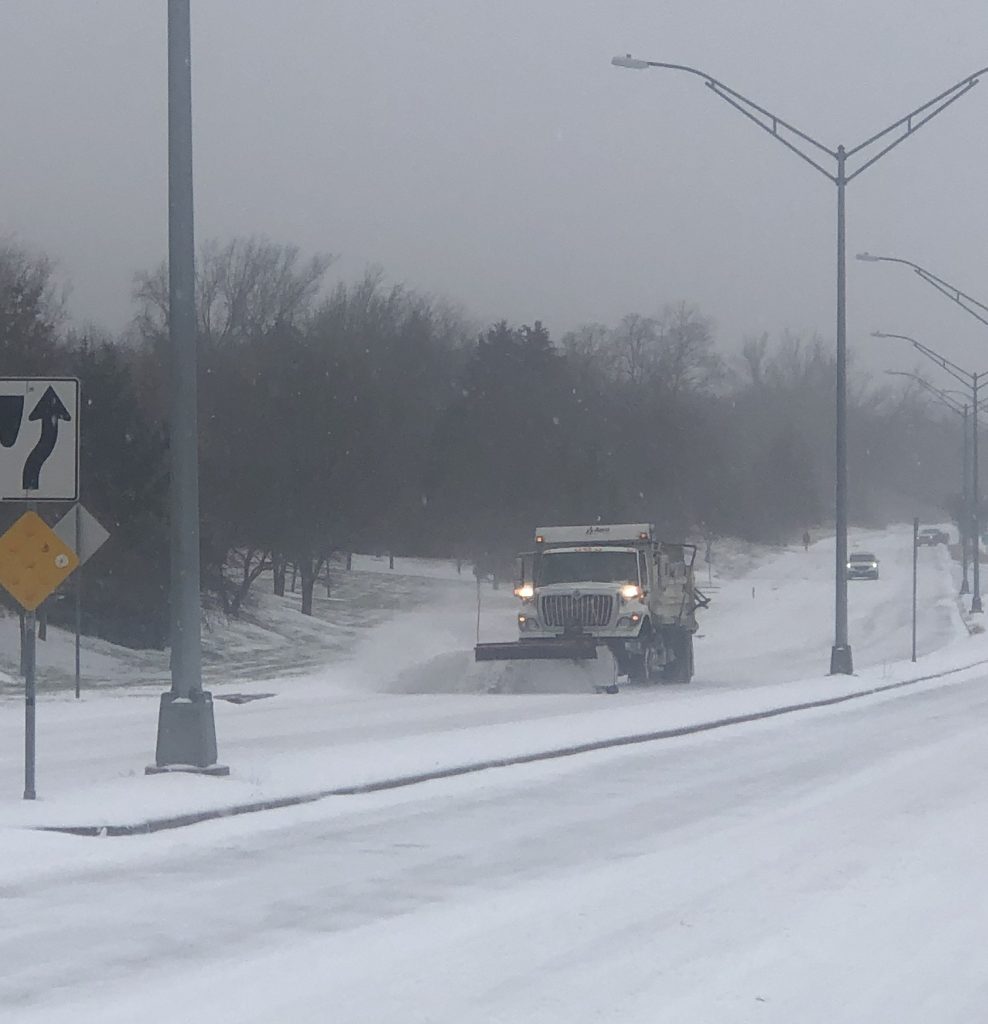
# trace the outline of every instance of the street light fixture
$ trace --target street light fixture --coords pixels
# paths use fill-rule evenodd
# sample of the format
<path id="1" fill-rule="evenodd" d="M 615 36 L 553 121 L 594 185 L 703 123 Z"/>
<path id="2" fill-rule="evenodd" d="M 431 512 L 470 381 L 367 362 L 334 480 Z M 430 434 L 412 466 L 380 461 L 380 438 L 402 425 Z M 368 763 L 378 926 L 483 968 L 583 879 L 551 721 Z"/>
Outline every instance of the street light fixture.
<path id="1" fill-rule="evenodd" d="M 962 415 L 968 406 L 964 393 L 955 389 L 942 389 L 937 387 L 918 374 L 903 371 L 885 370 L 885 374 L 891 376 L 898 376 L 910 379 L 924 390 L 935 396 L 952 411 Z M 962 403 L 953 396 L 959 396 L 966 400 Z M 982 402 L 982 407 L 986 403 Z"/>
<path id="2" fill-rule="evenodd" d="M 613 57 L 611 64 L 619 67 L 640 70 L 653 68 L 678 71 L 699 77 L 709 89 L 822 174 L 837 187 L 836 409 L 835 554 L 835 635 L 830 664 L 830 674 L 852 674 L 853 660 L 847 632 L 847 462 L 846 439 L 846 344 L 845 189 L 847 184 L 926 123 L 977 85 L 981 75 L 988 71 L 988 67 L 978 70 L 854 147 L 832 149 L 703 71 L 686 65 L 644 60 L 625 55 Z M 861 155 L 862 163 L 849 173 L 847 160 Z M 819 161 L 825 158 L 835 162 L 833 171 Z"/>
<path id="3" fill-rule="evenodd" d="M 968 424 L 969 406 L 966 401 L 958 402 L 953 396 L 958 395 L 966 399 L 965 393 L 950 389 L 940 389 L 917 374 L 901 371 L 885 370 L 886 375 L 904 377 L 909 379 L 934 396 L 947 408 L 962 418 L 962 480 L 961 507 L 959 536 L 962 558 L 962 580 L 959 592 L 961 596 L 970 593 L 968 574 L 968 536 L 973 518 L 973 512 L 970 502 L 971 488 L 969 484 L 969 439 Z"/>
<path id="4" fill-rule="evenodd" d="M 973 488 L 971 521 L 973 527 L 974 541 L 972 613 L 981 613 L 983 609 L 980 585 L 980 522 L 978 430 L 979 392 L 982 378 L 986 377 L 986 372 L 977 373 L 966 370 L 928 346 L 909 336 L 899 334 L 873 331 L 873 337 L 905 341 L 957 380 L 965 389 L 965 396 L 971 395 L 972 425 L 971 435 L 972 479 Z"/>
<path id="5" fill-rule="evenodd" d="M 901 258 L 873 255 L 867 252 L 856 254 L 856 259 L 863 262 L 884 262 L 901 264 L 909 267 L 921 278 L 954 302 L 984 325 L 988 325 L 988 305 L 962 291 L 916 263 Z"/>

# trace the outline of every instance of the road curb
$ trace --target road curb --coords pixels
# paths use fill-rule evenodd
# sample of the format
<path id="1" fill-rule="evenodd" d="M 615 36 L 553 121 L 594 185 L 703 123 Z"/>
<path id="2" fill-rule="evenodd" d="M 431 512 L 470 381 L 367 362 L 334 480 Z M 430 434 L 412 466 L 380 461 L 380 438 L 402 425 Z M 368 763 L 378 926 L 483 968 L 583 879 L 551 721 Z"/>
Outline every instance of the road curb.
<path id="1" fill-rule="evenodd" d="M 988 659 L 981 659 L 973 663 L 944 671 L 840 695 L 646 733 L 628 735 L 502 758 L 497 758 L 355 785 L 334 788 L 149 820 L 129 825 L 36 826 L 33 830 L 88 837 L 114 837 L 144 835 L 242 815 L 312 803 L 335 796 L 351 796 L 403 788 L 424 783 L 501 768 L 552 760 L 624 746 L 630 746 L 687 736 L 847 702 L 896 690 L 961 673 L 988 664 Z"/>

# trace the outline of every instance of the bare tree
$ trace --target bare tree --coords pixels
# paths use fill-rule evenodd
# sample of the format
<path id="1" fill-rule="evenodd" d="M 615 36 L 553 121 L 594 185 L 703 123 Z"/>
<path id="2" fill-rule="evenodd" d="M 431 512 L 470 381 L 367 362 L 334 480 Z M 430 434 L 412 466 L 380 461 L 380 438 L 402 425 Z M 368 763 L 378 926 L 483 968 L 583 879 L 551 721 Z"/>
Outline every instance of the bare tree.
<path id="1" fill-rule="evenodd" d="M 744 338 L 740 359 L 745 381 L 754 387 L 759 388 L 765 383 L 765 369 L 769 340 L 767 332 L 763 332 L 761 336 Z"/>
<path id="2" fill-rule="evenodd" d="M 620 375 L 633 385 L 641 384 L 653 371 L 655 367 L 659 334 L 659 326 L 654 318 L 632 313 L 623 317 L 620 326 L 613 332 L 613 342 L 616 366 Z"/>
<path id="3" fill-rule="evenodd" d="M 580 373 L 600 373 L 609 375 L 613 372 L 615 361 L 615 351 L 612 331 L 601 323 L 587 323 L 564 335 L 560 343 L 560 348 Z"/>
<path id="4" fill-rule="evenodd" d="M 710 319 L 702 315 L 695 306 L 680 302 L 665 307 L 657 320 L 658 328 L 657 350 L 653 370 L 663 388 L 674 394 L 684 391 L 706 390 L 723 375 L 722 359 L 714 350 L 713 324 Z"/>
<path id="5" fill-rule="evenodd" d="M 240 341 L 260 336 L 277 327 L 296 328 L 308 316 L 319 293 L 326 272 L 334 258 L 321 253 L 302 261 L 297 246 L 276 244 L 261 237 L 235 238 L 224 244 L 209 240 L 201 247 L 197 262 L 197 313 L 200 336 L 208 342 Z M 168 293 L 167 265 L 161 264 L 155 271 L 136 274 L 134 292 L 140 308 L 137 320 L 138 328 L 146 338 L 162 338 L 167 331 Z"/>

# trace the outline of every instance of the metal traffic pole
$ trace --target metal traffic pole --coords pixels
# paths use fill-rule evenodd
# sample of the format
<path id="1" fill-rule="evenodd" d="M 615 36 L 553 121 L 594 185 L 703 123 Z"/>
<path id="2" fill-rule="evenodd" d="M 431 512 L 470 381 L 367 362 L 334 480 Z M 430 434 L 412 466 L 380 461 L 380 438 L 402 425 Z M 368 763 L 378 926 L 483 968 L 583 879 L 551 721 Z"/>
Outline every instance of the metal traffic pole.
<path id="1" fill-rule="evenodd" d="M 913 528 L 913 561 L 912 588 L 912 651 L 911 658 L 912 662 L 916 663 L 916 641 L 917 619 L 917 570 L 919 519 L 914 517 Z"/>

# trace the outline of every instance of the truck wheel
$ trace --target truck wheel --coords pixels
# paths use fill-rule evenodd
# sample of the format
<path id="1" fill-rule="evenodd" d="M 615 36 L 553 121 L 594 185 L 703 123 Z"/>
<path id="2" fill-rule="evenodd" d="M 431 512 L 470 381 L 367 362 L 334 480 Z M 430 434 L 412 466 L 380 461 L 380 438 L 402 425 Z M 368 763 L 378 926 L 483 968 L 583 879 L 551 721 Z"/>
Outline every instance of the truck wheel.
<path id="1" fill-rule="evenodd" d="M 658 662 L 658 651 L 654 644 L 649 644 L 646 648 L 642 655 L 643 665 L 643 677 L 645 682 L 654 683 L 661 679 L 662 675 L 662 668 Z"/>
<path id="2" fill-rule="evenodd" d="M 661 676 L 661 669 L 658 665 L 658 653 L 655 643 L 654 633 L 650 625 L 647 623 L 640 636 L 642 647 L 641 653 L 630 656 L 629 680 L 638 683 L 648 683 L 657 681 Z"/>

